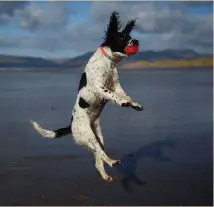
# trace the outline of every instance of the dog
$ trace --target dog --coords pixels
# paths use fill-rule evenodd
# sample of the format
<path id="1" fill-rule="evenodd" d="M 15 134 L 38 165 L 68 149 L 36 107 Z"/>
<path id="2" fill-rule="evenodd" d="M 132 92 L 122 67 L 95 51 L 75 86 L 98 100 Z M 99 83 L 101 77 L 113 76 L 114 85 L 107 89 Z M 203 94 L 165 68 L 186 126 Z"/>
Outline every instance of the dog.
<path id="1" fill-rule="evenodd" d="M 138 52 L 139 48 L 139 41 L 131 38 L 130 33 L 135 26 L 136 19 L 127 22 L 125 27 L 121 32 L 121 23 L 119 13 L 113 11 L 110 16 L 109 24 L 108 24 L 103 43 L 90 58 L 80 79 L 77 97 L 72 113 L 71 122 L 67 127 L 58 129 L 54 131 L 44 129 L 37 123 L 31 120 L 33 126 L 42 136 L 50 138 L 59 138 L 66 135 L 72 134 L 76 143 L 88 149 L 94 155 L 95 161 L 95 166 L 104 181 L 109 182 L 116 180 L 107 174 L 104 168 L 104 163 L 108 164 L 111 167 L 117 166 L 121 161 L 112 159 L 104 152 L 104 142 L 100 124 L 100 116 L 103 109 L 107 102 L 110 101 L 122 107 L 131 107 L 136 110 L 142 111 L 143 107 L 132 99 L 132 98 L 125 93 L 120 84 L 118 72 L 116 66 L 122 59 Z"/>

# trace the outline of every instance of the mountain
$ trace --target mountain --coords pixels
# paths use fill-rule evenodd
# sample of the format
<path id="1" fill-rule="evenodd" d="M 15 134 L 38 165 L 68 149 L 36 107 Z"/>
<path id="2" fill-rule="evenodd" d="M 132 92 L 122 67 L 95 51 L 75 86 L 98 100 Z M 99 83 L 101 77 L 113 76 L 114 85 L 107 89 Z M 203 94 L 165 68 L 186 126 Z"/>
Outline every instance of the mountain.
<path id="1" fill-rule="evenodd" d="M 198 53 L 193 50 L 187 49 L 178 50 L 170 49 L 166 49 L 168 50 L 158 51 L 151 51 L 153 50 L 139 52 L 136 54 L 132 56 L 130 56 L 122 62 L 132 62 L 140 60 L 153 61 L 171 59 L 175 60 L 184 59 L 192 59 L 206 57 L 212 57 L 212 54 L 202 54 Z M 94 52 L 89 52 L 82 55 L 78 56 L 74 58 L 69 59 L 68 61 L 64 62 L 64 64 L 69 66 L 76 65 L 84 65 L 91 56 L 93 53 Z"/>
<path id="2" fill-rule="evenodd" d="M 0 55 L 0 67 L 35 67 L 59 67 L 61 64 L 55 62 L 51 60 L 47 60 L 42 58 L 32 57 L 17 56 L 5 55 Z"/>
<path id="3" fill-rule="evenodd" d="M 4 55 L 0 55 L 0 67 L 4 67 L 5 68 L 9 67 L 36 68 L 56 68 L 75 67 L 84 66 L 87 62 L 94 52 L 88 52 L 84 54 L 73 58 L 59 59 L 49 59 L 33 57 L 16 56 Z M 153 50 L 139 52 L 136 54 L 132 56 L 130 56 L 123 61 L 124 64 L 129 63 L 134 63 L 138 61 L 147 61 L 152 62 L 168 60 L 184 60 L 182 59 L 189 60 L 203 58 L 211 58 L 214 56 L 211 54 L 201 54 L 193 50 L 187 49 L 178 50 L 170 49 L 166 49 L 168 50 L 158 51 L 151 51 Z"/>
<path id="4" fill-rule="evenodd" d="M 88 52 L 84 54 L 73 58 L 71 58 L 63 63 L 64 65 L 68 66 L 72 65 L 73 66 L 77 65 L 77 66 L 81 65 L 85 65 L 89 59 L 93 54 L 95 52 Z"/>

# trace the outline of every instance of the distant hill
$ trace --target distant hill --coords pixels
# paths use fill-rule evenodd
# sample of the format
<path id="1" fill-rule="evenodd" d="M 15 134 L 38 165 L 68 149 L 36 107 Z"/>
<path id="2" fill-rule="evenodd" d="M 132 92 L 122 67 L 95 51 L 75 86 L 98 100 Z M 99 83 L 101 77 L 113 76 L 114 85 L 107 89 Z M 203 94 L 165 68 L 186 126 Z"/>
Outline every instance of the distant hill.
<path id="1" fill-rule="evenodd" d="M 85 65 L 89 59 L 93 54 L 95 52 L 88 52 L 84 54 L 73 58 L 71 58 L 63 63 L 63 65 L 68 66 L 74 66 Z"/>
<path id="2" fill-rule="evenodd" d="M 171 59 L 175 60 L 184 59 L 192 59 L 206 57 L 212 57 L 212 54 L 202 54 L 198 53 L 193 50 L 187 49 L 180 50 L 166 49 L 168 50 L 158 51 L 147 51 L 139 52 L 136 54 L 132 56 L 130 56 L 122 62 L 126 63 L 129 62 L 133 62 L 141 60 L 152 61 L 163 60 L 167 60 Z M 76 65 L 81 64 L 79 65 L 84 65 L 91 56 L 93 53 L 94 52 L 89 52 L 82 55 L 78 56 L 74 58 L 69 59 L 68 61 L 64 62 L 64 64 L 69 65 Z"/>
<path id="3" fill-rule="evenodd" d="M 213 67 L 213 58 L 207 57 L 198 57 L 200 58 L 186 59 L 168 59 L 152 61 L 140 60 L 133 62 L 125 63 L 120 66 L 120 68 L 127 69 L 135 69 L 154 68 L 182 68 L 186 67 L 190 68 L 199 67 L 203 68 L 204 67 Z"/>
<path id="4" fill-rule="evenodd" d="M 21 68 L 28 67 L 59 67 L 61 64 L 55 62 L 51 60 L 47 60 L 42 58 L 32 57 L 16 56 L 4 55 L 0 55 L 0 67 L 23 67 Z"/>
<path id="5" fill-rule="evenodd" d="M 36 68 L 42 67 L 47 68 L 55 68 L 60 67 L 58 68 L 69 67 L 75 67 L 84 66 L 87 62 L 94 52 L 88 52 L 73 58 L 59 59 L 48 59 L 33 57 L 12 56 L 8 55 L 0 55 L 0 67 L 9 68 L 9 67 Z M 189 49 L 176 50 L 172 49 L 169 49 L 161 51 L 143 51 L 136 54 L 127 58 L 122 62 L 124 68 L 128 63 L 130 67 L 134 67 L 136 62 L 138 66 L 143 63 L 142 61 L 150 63 L 151 61 L 155 66 L 154 62 L 161 62 L 162 65 L 164 61 L 175 60 L 186 60 L 191 60 L 205 58 L 210 58 L 210 62 L 214 55 L 210 54 L 201 54 Z M 152 65 L 146 63 L 146 66 Z M 140 60 L 142 62 L 139 64 Z M 173 63 L 171 61 L 170 65 Z M 188 64 L 191 62 L 189 61 Z"/>

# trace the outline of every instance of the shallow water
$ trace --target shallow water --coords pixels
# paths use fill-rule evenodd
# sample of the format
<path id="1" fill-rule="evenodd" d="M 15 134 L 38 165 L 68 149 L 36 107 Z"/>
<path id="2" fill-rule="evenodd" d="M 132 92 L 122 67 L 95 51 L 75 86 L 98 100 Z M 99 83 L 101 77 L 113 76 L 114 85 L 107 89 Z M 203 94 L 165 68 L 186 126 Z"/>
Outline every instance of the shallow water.
<path id="1" fill-rule="evenodd" d="M 82 70 L 75 69 L 71 72 L 0 71 L 0 137 L 1 141 L 0 150 L 0 205 L 212 205 L 212 145 L 213 124 L 212 119 L 212 69 L 183 69 L 161 70 L 135 70 L 119 71 L 121 83 L 126 92 L 144 106 L 144 112 L 139 112 L 129 108 L 122 108 L 109 102 L 103 112 L 101 121 L 107 154 L 116 159 L 122 159 L 122 164 L 112 170 L 106 166 L 107 172 L 111 175 L 118 177 L 118 181 L 111 184 L 104 183 L 96 172 L 91 155 L 82 148 L 74 144 L 72 136 L 68 136 L 62 139 L 52 140 L 45 139 L 37 134 L 29 123 L 30 117 L 46 128 L 55 129 L 65 126 L 69 123 L 72 109 L 75 102 L 79 81 Z"/>

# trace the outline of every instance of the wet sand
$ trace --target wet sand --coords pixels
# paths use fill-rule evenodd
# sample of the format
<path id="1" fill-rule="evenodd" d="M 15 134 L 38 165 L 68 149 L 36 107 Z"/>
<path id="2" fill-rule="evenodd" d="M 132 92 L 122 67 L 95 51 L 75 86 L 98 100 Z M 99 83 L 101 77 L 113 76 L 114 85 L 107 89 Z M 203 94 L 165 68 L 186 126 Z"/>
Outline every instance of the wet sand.
<path id="1" fill-rule="evenodd" d="M 62 139 L 49 140 L 38 135 L 29 124 L 29 119 L 32 118 L 46 128 L 53 129 L 66 126 L 70 119 L 71 111 L 75 101 L 81 71 L 59 73 L 55 72 L 40 72 L 0 71 L 0 107 L 1 111 L 0 122 L 1 129 L 0 134 L 1 143 L 0 148 L 0 205 L 195 205 L 212 205 L 213 197 L 213 182 L 212 135 L 213 131 L 212 112 L 212 69 L 200 70 L 183 70 L 139 71 L 120 71 L 122 85 L 129 94 L 143 105 L 145 110 L 141 112 L 123 108 L 109 103 L 103 112 L 101 121 L 107 154 L 116 159 L 121 159 L 122 163 L 116 168 L 105 167 L 110 175 L 117 177 L 117 181 L 109 184 L 102 181 L 95 169 L 92 155 L 80 147 L 75 145 L 71 136 L 67 136 Z"/>

